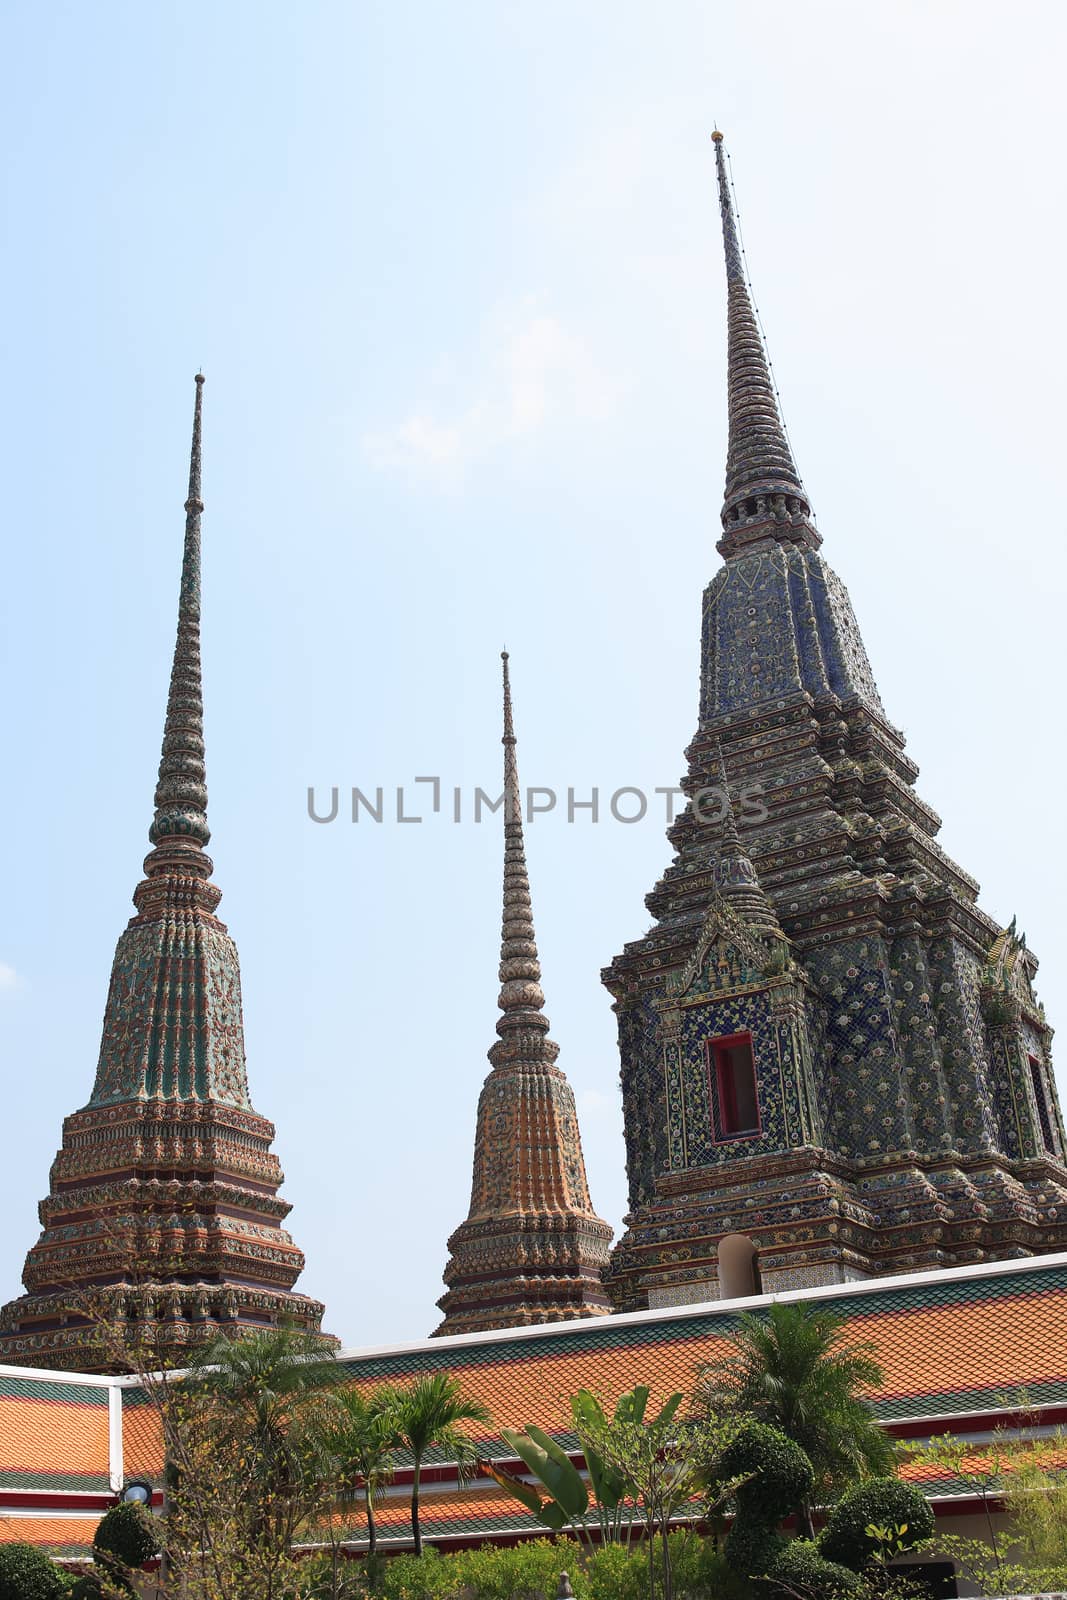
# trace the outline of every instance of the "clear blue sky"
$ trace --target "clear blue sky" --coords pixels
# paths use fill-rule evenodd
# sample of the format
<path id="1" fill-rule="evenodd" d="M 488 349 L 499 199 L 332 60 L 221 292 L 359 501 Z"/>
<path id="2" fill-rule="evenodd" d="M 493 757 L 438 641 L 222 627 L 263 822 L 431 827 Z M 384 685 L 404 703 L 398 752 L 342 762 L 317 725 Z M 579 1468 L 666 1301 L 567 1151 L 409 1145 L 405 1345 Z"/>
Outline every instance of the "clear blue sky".
<path id="1" fill-rule="evenodd" d="M 275 1120 L 307 1290 L 327 1300 L 329 1325 L 349 1346 L 423 1335 L 433 1326 L 448 1233 L 466 1214 L 476 1101 L 494 1036 L 501 849 L 495 824 L 310 824 L 306 786 L 392 787 L 430 773 L 467 791 L 499 786 L 499 648 L 511 649 L 522 780 L 563 789 L 673 783 L 695 726 L 700 592 L 713 573 L 725 443 L 723 275 L 709 131 L 717 118 L 732 152 L 748 255 L 798 460 L 817 507 L 827 556 L 849 585 L 887 708 L 921 767 L 920 792 L 946 818 L 941 842 L 983 885 L 983 904 L 1005 923 L 1015 912 L 1043 961 L 1039 986 L 1052 1020 L 1067 1026 L 1062 719 L 1064 617 L 1062 7 L 976 3 L 463 3 L 8 4 L 2 17 L 4 466 L 2 879 L 0 1035 L 5 1091 L 0 1187 L 0 1299 L 14 1295 L 64 1117 L 90 1094 L 111 957 L 146 848 L 176 605 L 193 372 L 205 369 L 204 639 L 212 856 L 243 967 L 250 1080 L 256 1107 Z M 649 923 L 642 899 L 670 858 L 659 815 L 639 825 L 538 820 L 527 839 L 549 1014 L 578 1098 L 594 1203 L 616 1227 L 625 1205 L 614 1021 L 598 969 Z"/>

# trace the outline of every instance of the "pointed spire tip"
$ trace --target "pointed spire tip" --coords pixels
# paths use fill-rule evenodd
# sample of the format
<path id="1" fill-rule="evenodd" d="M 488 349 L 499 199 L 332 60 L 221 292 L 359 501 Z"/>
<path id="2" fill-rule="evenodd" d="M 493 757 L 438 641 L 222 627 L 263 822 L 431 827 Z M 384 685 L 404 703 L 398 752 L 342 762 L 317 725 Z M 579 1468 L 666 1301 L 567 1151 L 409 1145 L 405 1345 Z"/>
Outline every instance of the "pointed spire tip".
<path id="1" fill-rule="evenodd" d="M 725 498 L 722 513 L 724 538 L 717 546 L 724 557 L 768 537 L 816 548 L 821 541 L 812 521 L 810 507 L 783 423 L 757 311 L 753 304 L 742 252 L 723 137 L 718 129 L 712 134 L 727 277 L 728 387 L 729 427 Z"/>
<path id="2" fill-rule="evenodd" d="M 201 431 L 203 374 L 197 373 L 196 380 L 183 557 L 179 595 L 177 630 L 155 802 L 155 815 L 148 835 L 156 849 L 145 863 L 148 875 L 167 870 L 173 856 L 173 842 L 179 840 L 188 869 L 203 877 L 210 875 L 211 863 L 204 854 L 194 868 L 186 844 L 202 850 L 211 838 L 206 816 L 207 800 L 203 729 L 203 705 L 199 640 L 201 592 L 200 567 L 200 516 L 204 508 L 201 492 Z"/>
<path id="3" fill-rule="evenodd" d="M 504 717 L 504 726 L 503 743 L 515 743 L 512 713 L 509 667 L 509 654 L 506 649 L 501 651 L 503 687 Z"/>

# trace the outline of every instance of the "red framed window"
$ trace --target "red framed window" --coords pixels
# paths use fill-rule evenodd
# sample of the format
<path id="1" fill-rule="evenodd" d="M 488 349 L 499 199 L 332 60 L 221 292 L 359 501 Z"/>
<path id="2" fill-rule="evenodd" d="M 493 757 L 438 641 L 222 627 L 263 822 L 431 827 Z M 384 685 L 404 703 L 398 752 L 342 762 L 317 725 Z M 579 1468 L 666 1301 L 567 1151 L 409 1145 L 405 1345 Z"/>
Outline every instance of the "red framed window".
<path id="1" fill-rule="evenodd" d="M 751 1033 L 744 1032 L 709 1041 L 707 1048 L 712 1107 L 713 1135 L 715 1142 L 757 1136 L 761 1130 L 759 1104 Z"/>

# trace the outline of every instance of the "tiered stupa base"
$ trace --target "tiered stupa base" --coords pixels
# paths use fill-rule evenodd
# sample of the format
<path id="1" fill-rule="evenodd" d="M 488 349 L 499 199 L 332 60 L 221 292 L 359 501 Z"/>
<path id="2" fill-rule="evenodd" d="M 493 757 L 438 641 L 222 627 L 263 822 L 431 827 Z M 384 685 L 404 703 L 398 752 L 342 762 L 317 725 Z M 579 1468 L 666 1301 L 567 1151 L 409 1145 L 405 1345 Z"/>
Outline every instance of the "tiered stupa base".
<path id="1" fill-rule="evenodd" d="M 609 1314 L 613 1306 L 600 1278 L 607 1265 L 612 1229 L 594 1215 L 585 1220 L 559 1213 L 492 1218 L 465 1222 L 449 1239 L 450 1260 L 444 1276 L 448 1289 L 437 1304 L 445 1315 L 434 1336 L 562 1321 Z"/>
<path id="2" fill-rule="evenodd" d="M 283 1324 L 317 1330 L 323 1305 L 291 1290 L 304 1264 L 303 1256 L 281 1224 L 290 1207 L 277 1193 L 283 1174 L 270 1149 L 274 1125 L 253 1112 L 220 1103 L 158 1099 L 88 1107 L 65 1120 L 62 1147 L 52 1168 L 50 1193 L 39 1208 L 43 1232 L 27 1258 L 23 1279 L 28 1293 L 0 1310 L 0 1363 L 117 1371 L 138 1360 L 164 1365 L 180 1364 L 192 1348 L 222 1333 L 233 1335 Z"/>
<path id="3" fill-rule="evenodd" d="M 1067 1249 L 1067 1174 L 1055 1163 L 1043 1160 L 1006 1163 L 1002 1157 L 947 1154 L 940 1158 L 907 1153 L 876 1163 L 847 1162 L 824 1150 L 802 1149 L 783 1155 L 754 1158 L 698 1173 L 691 1170 L 658 1179 L 657 1200 L 634 1215 L 614 1251 L 606 1282 L 616 1310 L 627 1311 L 720 1299 L 718 1251 L 722 1239 L 742 1233 L 755 1246 L 756 1281 L 763 1292 L 778 1292 L 917 1271 L 967 1265 Z"/>

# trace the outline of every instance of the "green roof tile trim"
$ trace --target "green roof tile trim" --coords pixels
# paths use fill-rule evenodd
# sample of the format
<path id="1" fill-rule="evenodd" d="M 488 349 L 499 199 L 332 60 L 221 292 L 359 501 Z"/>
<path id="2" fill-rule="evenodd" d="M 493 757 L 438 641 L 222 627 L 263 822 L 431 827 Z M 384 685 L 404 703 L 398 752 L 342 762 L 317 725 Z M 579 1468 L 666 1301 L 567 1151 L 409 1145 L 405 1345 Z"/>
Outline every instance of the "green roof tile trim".
<path id="1" fill-rule="evenodd" d="M 108 1473 L 96 1474 L 85 1474 L 39 1471 L 22 1471 L 3 1469 L 0 1473 L 0 1490 L 42 1489 L 50 1491 L 111 1493 L 111 1488 Z M 61 1510 L 57 1510 L 57 1514 L 62 1514 Z"/>
<path id="2" fill-rule="evenodd" d="M 535 1532 L 540 1537 L 551 1537 L 545 1526 L 516 1503 L 509 1502 L 502 1497 L 500 1513 L 493 1516 L 479 1515 L 467 1517 L 456 1516 L 445 1519 L 434 1519 L 425 1509 L 419 1517 L 423 1538 L 466 1537 L 476 1533 L 497 1534 L 509 1531 Z M 406 1522 L 378 1526 L 378 1544 L 399 1543 L 410 1544 L 412 1539 L 410 1524 Z M 354 1531 L 351 1542 L 356 1544 L 366 1541 L 365 1531 Z"/>
<path id="3" fill-rule="evenodd" d="M 61 1380 L 16 1377 L 3 1374 L 0 1378 L 0 1398 L 24 1398 L 39 1401 L 53 1401 L 71 1403 L 76 1405 L 107 1408 L 108 1403 L 108 1387 L 105 1381 L 99 1385 L 66 1383 Z"/>
<path id="4" fill-rule="evenodd" d="M 145 1409 L 154 1407 L 157 1403 L 148 1392 L 138 1385 L 124 1386 L 120 1389 L 122 1409 Z"/>
<path id="5" fill-rule="evenodd" d="M 1009 1409 L 1021 1403 L 1021 1393 L 1025 1393 L 1026 1407 L 1067 1404 L 1067 1378 L 1061 1380 L 984 1388 L 921 1394 L 907 1397 L 893 1397 L 875 1402 L 872 1408 L 878 1420 L 889 1422 L 927 1416 L 961 1416 L 993 1410 Z"/>

